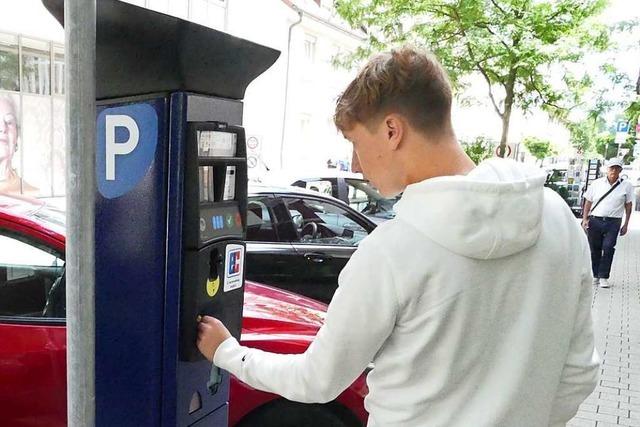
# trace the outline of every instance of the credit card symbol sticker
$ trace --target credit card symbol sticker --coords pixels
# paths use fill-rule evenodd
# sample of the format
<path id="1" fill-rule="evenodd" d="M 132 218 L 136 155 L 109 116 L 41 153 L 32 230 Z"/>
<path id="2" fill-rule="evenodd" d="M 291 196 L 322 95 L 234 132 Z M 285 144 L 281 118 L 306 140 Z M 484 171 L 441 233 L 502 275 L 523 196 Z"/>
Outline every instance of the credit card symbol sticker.
<path id="1" fill-rule="evenodd" d="M 235 244 L 230 244 L 226 246 L 225 269 L 224 292 L 227 292 L 236 289 L 243 287 L 244 250 L 244 246 Z"/>
<path id="2" fill-rule="evenodd" d="M 240 273 L 242 258 L 242 251 L 238 249 L 233 251 L 229 253 L 229 268 L 228 272 L 230 278 L 237 275 Z"/>

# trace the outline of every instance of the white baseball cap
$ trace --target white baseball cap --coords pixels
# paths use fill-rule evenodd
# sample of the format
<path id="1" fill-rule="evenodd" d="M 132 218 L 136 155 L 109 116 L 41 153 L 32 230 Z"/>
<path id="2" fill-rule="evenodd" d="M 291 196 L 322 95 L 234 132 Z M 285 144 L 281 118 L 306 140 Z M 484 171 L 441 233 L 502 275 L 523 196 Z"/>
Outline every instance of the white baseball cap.
<path id="1" fill-rule="evenodd" d="M 615 166 L 617 166 L 621 168 L 623 167 L 623 163 L 622 159 L 618 158 L 612 158 L 607 161 L 606 166 L 609 168 Z"/>

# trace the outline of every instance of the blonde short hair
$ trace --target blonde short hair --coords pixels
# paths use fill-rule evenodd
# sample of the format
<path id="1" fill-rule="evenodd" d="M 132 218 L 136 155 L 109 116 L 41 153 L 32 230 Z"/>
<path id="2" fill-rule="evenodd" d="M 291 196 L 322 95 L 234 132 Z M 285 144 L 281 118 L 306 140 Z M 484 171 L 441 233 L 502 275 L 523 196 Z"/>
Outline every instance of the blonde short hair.
<path id="1" fill-rule="evenodd" d="M 451 117 L 452 89 L 446 72 L 434 56 L 410 47 L 405 47 L 373 56 L 362 69 L 338 99 L 333 122 L 340 131 L 349 131 L 357 122 L 369 127 L 386 114 L 394 112 L 403 115 L 414 128 L 427 134 L 443 134 L 451 131 Z"/>

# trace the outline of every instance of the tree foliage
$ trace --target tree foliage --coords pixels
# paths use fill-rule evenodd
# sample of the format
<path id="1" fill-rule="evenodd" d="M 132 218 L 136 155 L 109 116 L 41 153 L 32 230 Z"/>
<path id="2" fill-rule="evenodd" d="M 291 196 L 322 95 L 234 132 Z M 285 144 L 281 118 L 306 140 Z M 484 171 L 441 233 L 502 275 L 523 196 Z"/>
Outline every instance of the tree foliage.
<path id="1" fill-rule="evenodd" d="M 555 154 L 555 151 L 550 141 L 546 140 L 536 137 L 526 137 L 522 142 L 526 149 L 538 160 L 542 163 L 545 158 Z"/>
<path id="2" fill-rule="evenodd" d="M 606 7 L 606 0 L 336 0 L 337 11 L 352 27 L 363 29 L 368 35 L 367 43 L 342 62 L 348 64 L 366 57 L 372 53 L 402 44 L 410 44 L 430 50 L 437 56 L 447 70 L 455 88 L 463 88 L 471 75 L 479 75 L 485 81 L 492 106 L 502 121 L 501 152 L 506 148 L 511 114 L 515 107 L 527 112 L 540 107 L 554 118 L 565 119 L 593 82 L 577 65 L 587 52 L 606 50 L 610 44 L 609 29 L 593 20 Z"/>
<path id="3" fill-rule="evenodd" d="M 494 151 L 497 146 L 497 142 L 489 138 L 483 136 L 479 136 L 470 142 L 462 142 L 462 146 L 465 152 L 471 159 L 475 164 L 478 164 L 484 160 L 493 156 Z"/>

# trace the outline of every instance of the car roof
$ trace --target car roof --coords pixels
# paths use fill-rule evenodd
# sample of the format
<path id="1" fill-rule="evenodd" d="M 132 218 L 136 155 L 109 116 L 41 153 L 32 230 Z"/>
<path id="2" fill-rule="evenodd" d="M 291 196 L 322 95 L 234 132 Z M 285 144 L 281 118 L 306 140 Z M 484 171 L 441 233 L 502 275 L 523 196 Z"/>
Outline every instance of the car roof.
<path id="1" fill-rule="evenodd" d="M 334 201 L 337 201 L 344 204 L 341 200 L 334 198 L 333 196 L 304 188 L 295 186 L 278 185 L 256 184 L 250 184 L 248 187 L 248 191 L 249 195 L 254 195 L 275 193 L 280 194 L 289 194 L 310 196 L 323 198 Z"/>
<path id="2" fill-rule="evenodd" d="M 335 169 L 314 169 L 308 170 L 292 170 L 272 171 L 263 177 L 263 182 L 268 184 L 281 185 L 290 185 L 295 182 L 300 180 L 321 179 L 343 178 L 350 179 L 365 180 L 361 173 L 357 173 Z"/>
<path id="3" fill-rule="evenodd" d="M 64 211 L 56 208 L 39 199 L 17 195 L 0 194 L 0 218 L 5 218 L 22 225 L 43 232 L 59 241 L 63 241 L 65 234 L 65 223 L 66 217 Z"/>
<path id="4" fill-rule="evenodd" d="M 313 178 L 344 178 L 364 180 L 363 174 L 345 171 L 342 171 L 334 169 L 326 169 L 326 170 L 311 172 L 313 173 L 306 172 L 294 175 L 294 179 L 306 180 Z"/>

